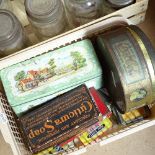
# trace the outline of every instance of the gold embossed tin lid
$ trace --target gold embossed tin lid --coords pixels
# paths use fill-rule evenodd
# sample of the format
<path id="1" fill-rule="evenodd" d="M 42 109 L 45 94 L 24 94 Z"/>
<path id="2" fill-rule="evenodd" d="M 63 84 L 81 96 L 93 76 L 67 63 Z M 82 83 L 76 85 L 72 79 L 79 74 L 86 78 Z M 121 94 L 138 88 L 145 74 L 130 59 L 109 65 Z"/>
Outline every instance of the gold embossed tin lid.
<path id="1" fill-rule="evenodd" d="M 136 26 L 133 25 L 131 26 L 132 30 L 133 30 L 137 33 L 141 40 L 144 44 L 146 48 L 152 63 L 154 70 L 155 72 L 155 50 L 151 42 L 148 37 L 147 37 L 143 31 Z"/>
<path id="2" fill-rule="evenodd" d="M 107 87 L 111 95 L 113 102 L 121 113 L 124 113 L 133 109 L 141 107 L 145 105 L 150 104 L 155 100 L 154 94 L 155 94 L 155 73 L 153 61 L 151 61 L 150 48 L 150 41 L 145 39 L 144 34 L 137 33 L 139 29 L 138 27 L 128 26 L 112 30 L 98 37 L 98 46 L 102 54 L 102 61 L 105 61 L 106 68 L 108 67 L 107 75 L 108 75 L 106 83 L 107 83 Z M 151 51 L 155 51 L 152 48 Z"/>
<path id="3" fill-rule="evenodd" d="M 122 8 L 131 4 L 134 3 L 134 0 L 107 0 L 111 5 L 112 7 L 117 8 Z"/>
<path id="4" fill-rule="evenodd" d="M 151 42 L 148 37 L 147 37 L 143 31 L 136 26 L 132 25 L 131 28 L 134 32 L 136 36 L 137 34 L 137 41 L 138 41 L 140 45 L 143 50 L 143 53 L 145 58 L 146 64 L 147 62 L 148 69 L 150 73 L 151 80 L 152 86 L 152 99 L 155 100 L 155 50 L 151 43 Z"/>

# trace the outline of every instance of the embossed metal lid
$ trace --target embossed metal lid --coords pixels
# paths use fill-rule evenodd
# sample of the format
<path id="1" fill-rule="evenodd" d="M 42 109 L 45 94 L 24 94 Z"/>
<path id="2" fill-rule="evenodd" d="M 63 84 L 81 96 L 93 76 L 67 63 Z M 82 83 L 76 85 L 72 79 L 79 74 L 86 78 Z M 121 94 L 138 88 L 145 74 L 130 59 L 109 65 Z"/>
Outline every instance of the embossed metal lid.
<path id="1" fill-rule="evenodd" d="M 133 1 L 135 0 L 107 0 L 111 5 L 112 7 L 117 8 L 121 8 L 129 5 L 135 2 Z"/>
<path id="2" fill-rule="evenodd" d="M 151 42 L 148 37 L 147 37 L 143 31 L 136 26 L 132 25 L 131 27 L 140 38 L 140 39 L 143 43 L 145 46 L 146 50 L 148 53 L 148 57 L 146 61 L 150 61 L 149 63 L 149 67 L 148 67 L 150 71 L 150 75 L 151 73 L 153 77 L 154 75 L 154 78 L 155 78 L 155 50 Z M 155 99 L 155 79 L 154 80 L 153 78 L 152 80 L 152 84 L 153 96 L 154 101 Z M 150 67 L 152 63 L 152 70 Z"/>
<path id="3" fill-rule="evenodd" d="M 25 5 L 26 11 L 29 17 L 34 20 L 38 22 L 46 22 L 51 21 L 55 19 L 55 16 L 57 16 L 59 12 L 59 9 L 62 5 L 60 0 L 26 0 L 25 3 Z"/>
<path id="4" fill-rule="evenodd" d="M 105 63 L 108 69 L 106 71 L 109 76 L 106 78 L 107 88 L 111 96 L 113 102 L 121 113 L 124 113 L 139 107 L 150 104 L 155 101 L 155 53 L 154 55 L 155 50 L 146 36 L 138 27 L 134 26 L 128 26 L 126 27 L 122 27 L 109 31 L 102 35 L 98 37 L 98 46 L 100 50 L 101 56 Z"/>
<path id="5" fill-rule="evenodd" d="M 0 10 L 0 44 L 1 44 L 12 39 L 13 38 L 14 38 L 19 28 L 19 23 L 17 19 L 14 15 L 14 14 L 9 11 L 5 10 Z"/>

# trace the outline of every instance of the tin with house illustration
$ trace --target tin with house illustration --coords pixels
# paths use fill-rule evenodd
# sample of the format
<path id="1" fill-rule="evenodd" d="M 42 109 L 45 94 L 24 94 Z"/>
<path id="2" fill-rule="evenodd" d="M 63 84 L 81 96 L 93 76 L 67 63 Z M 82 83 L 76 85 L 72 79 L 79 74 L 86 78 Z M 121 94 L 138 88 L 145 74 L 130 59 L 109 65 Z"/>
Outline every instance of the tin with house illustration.
<path id="1" fill-rule="evenodd" d="M 91 41 L 87 40 L 82 41 L 78 42 L 62 48 L 49 52 L 26 61 L 22 62 L 1 70 L 1 78 L 8 100 L 10 104 L 18 115 L 48 100 L 57 96 L 58 95 L 76 87 L 86 82 L 89 87 L 96 86 L 96 90 L 102 87 L 102 69 L 95 52 L 93 47 Z"/>
<path id="2" fill-rule="evenodd" d="M 40 98 L 29 102 L 24 103 L 26 104 L 21 104 L 17 106 L 16 106 L 14 110 L 15 110 L 17 116 L 21 116 L 22 115 L 27 111 L 30 109 L 32 109 L 32 108 L 48 101 L 53 98 L 66 92 L 69 91 L 75 87 L 75 86 L 71 87 L 70 87 L 66 89 L 60 91 L 51 95 Z M 95 78 L 84 82 L 88 88 L 92 87 L 93 85 L 95 88 L 99 88 L 103 85 L 103 81 L 102 76 L 97 77 Z"/>

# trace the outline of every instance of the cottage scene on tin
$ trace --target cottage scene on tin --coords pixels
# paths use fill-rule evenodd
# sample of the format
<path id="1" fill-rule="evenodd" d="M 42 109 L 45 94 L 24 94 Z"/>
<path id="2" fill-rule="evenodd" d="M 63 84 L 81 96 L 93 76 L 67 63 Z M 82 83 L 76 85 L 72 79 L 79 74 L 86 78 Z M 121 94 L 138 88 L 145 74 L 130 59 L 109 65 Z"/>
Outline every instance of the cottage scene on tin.
<path id="1" fill-rule="evenodd" d="M 43 85 L 48 82 L 51 82 L 63 77 L 72 72 L 74 72 L 73 73 L 86 66 L 87 66 L 86 60 L 80 52 L 77 51 L 69 53 L 72 60 L 69 64 L 63 65 L 60 67 L 59 68 L 56 64 L 56 60 L 53 58 L 50 59 L 47 63 L 48 63 L 48 67 L 36 70 L 30 70 L 26 72 L 23 70 L 22 70 L 16 74 L 14 78 L 16 82 L 16 86 L 20 92 L 25 92 L 33 89 Z"/>

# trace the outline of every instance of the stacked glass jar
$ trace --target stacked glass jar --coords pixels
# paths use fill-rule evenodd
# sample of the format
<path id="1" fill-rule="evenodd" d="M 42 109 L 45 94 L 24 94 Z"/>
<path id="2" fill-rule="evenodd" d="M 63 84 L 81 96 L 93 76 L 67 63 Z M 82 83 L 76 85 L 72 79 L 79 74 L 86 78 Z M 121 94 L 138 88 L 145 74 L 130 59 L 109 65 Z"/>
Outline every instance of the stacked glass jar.
<path id="1" fill-rule="evenodd" d="M 102 16 L 102 0 L 65 0 L 64 3 L 65 1 L 66 11 L 67 9 L 67 14 L 69 18 L 70 24 L 72 27 L 76 27 L 87 23 L 98 18 Z"/>
<path id="2" fill-rule="evenodd" d="M 134 3 L 135 0 L 107 0 L 108 4 L 109 3 L 112 8 L 119 9 L 127 6 L 133 3 Z"/>
<path id="3" fill-rule="evenodd" d="M 28 17 L 30 22 L 39 38 L 42 40 L 49 38 L 62 33 L 63 32 L 67 30 L 68 22 L 65 13 L 64 7 L 61 1 L 62 0 L 25 0 L 25 6 Z"/>
<path id="4" fill-rule="evenodd" d="M 10 0 L 0 0 L 0 9 L 12 10 L 11 4 Z"/>
<path id="5" fill-rule="evenodd" d="M 11 54 L 20 50 L 26 46 L 26 39 L 24 31 L 21 24 L 20 23 L 14 14 L 9 11 L 0 9 L 0 14 L 0 57 L 3 57 Z"/>

